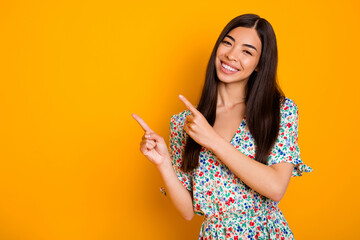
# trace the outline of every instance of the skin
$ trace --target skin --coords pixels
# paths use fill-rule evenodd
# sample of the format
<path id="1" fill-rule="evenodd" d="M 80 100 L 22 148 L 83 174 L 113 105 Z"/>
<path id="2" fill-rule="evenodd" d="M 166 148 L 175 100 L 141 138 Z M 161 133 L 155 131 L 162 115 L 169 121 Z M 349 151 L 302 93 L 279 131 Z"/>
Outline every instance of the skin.
<path id="1" fill-rule="evenodd" d="M 240 27 L 232 30 L 223 40 L 220 44 L 217 50 L 215 64 L 217 75 L 220 81 L 218 85 L 218 99 L 216 115 L 216 120 L 214 126 L 215 131 L 219 133 L 226 140 L 230 142 L 233 136 L 241 122 L 245 113 L 245 88 L 250 75 L 256 68 L 260 58 L 261 52 L 261 42 L 254 29 L 244 28 Z M 224 73 L 221 68 L 221 62 L 229 64 L 240 71 L 233 73 L 235 74 Z M 249 45 L 253 46 L 256 50 L 249 46 Z"/>
<path id="2" fill-rule="evenodd" d="M 193 208 L 192 200 L 192 196 L 191 192 L 186 189 L 181 183 L 178 178 L 172 166 L 171 162 L 171 158 L 169 154 L 167 146 L 163 138 L 157 134 L 136 114 L 132 114 L 133 118 L 137 121 L 144 130 L 144 134 L 140 143 L 140 151 L 153 163 L 154 163 L 164 181 L 165 186 L 167 193 L 171 201 L 177 210 L 184 219 L 189 221 L 193 218 L 195 214 Z"/>
<path id="3" fill-rule="evenodd" d="M 282 199 L 288 186 L 293 168 L 293 163 L 280 163 L 268 166 L 251 159 L 232 146 L 230 142 L 240 124 L 246 109 L 244 102 L 246 94 L 246 85 L 251 73 L 258 70 L 257 66 L 261 55 L 261 42 L 255 30 L 251 28 L 238 27 L 229 32 L 217 49 L 215 65 L 218 77 L 220 81 L 218 87 L 218 100 L 216 114 L 216 120 L 213 127 L 209 124 L 204 116 L 183 96 L 179 95 L 180 99 L 191 112 L 186 118 L 184 129 L 191 138 L 204 147 L 211 151 L 238 177 L 246 184 L 260 194 L 278 202 Z M 158 135 L 136 114 L 131 114 L 144 130 L 144 134 L 140 146 L 140 150 L 158 169 L 164 181 L 167 193 L 176 208 L 185 220 L 191 220 L 194 215 L 192 200 L 192 195 L 179 181 L 171 165 L 171 160 L 166 143 L 162 137 Z M 231 66 L 239 71 L 229 72 L 221 67 L 222 62 Z"/>

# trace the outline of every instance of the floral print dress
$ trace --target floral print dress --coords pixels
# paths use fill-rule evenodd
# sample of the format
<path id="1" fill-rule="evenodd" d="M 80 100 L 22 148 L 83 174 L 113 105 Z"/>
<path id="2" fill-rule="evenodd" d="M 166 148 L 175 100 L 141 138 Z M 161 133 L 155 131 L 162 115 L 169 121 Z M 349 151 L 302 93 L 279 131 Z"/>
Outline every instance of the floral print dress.
<path id="1" fill-rule="evenodd" d="M 183 128 L 186 116 L 192 113 L 188 109 L 171 117 L 170 128 L 170 143 L 169 150 L 172 160 L 173 167 L 179 179 L 185 188 L 192 192 L 194 212 L 205 217 L 199 235 L 199 240 L 222 240 L 229 239 L 233 240 L 244 239 L 295 239 L 278 205 L 279 203 L 261 195 L 249 187 L 239 178 L 209 150 L 202 147 L 199 159 L 199 166 L 190 173 L 185 173 L 180 169 L 184 147 L 188 135 Z M 312 172 L 311 168 L 302 162 L 297 141 L 298 135 L 298 107 L 290 98 L 286 98 L 281 107 L 281 118 L 279 134 L 269 156 L 267 165 L 285 162 L 294 164 L 292 176 L 301 176 L 303 172 Z M 246 117 L 244 117 L 231 142 L 233 146 L 247 156 L 254 158 L 255 154 L 255 143 L 246 123 Z"/>

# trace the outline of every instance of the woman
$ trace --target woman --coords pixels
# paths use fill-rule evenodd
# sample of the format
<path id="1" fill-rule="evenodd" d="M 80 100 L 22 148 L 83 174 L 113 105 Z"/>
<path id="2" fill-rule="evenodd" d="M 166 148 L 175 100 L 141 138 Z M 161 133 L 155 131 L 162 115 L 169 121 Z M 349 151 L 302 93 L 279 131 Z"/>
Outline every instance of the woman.
<path id="1" fill-rule="evenodd" d="M 284 195 L 290 180 L 291 176 L 301 176 L 303 172 L 312 172 L 311 168 L 302 162 L 297 142 L 298 124 L 298 106 L 290 99 L 285 97 L 276 82 L 277 60 L 277 47 L 275 34 L 271 26 L 265 19 L 253 14 L 246 14 L 237 17 L 228 23 L 217 40 L 208 64 L 205 83 L 199 104 L 196 109 L 184 96 L 179 96 L 188 109 L 172 116 L 170 124 L 170 149 L 169 153 L 164 139 L 151 130 L 139 116 L 132 114 L 145 131 L 140 150 L 146 157 L 156 165 L 163 178 L 167 192 L 176 208 L 186 220 L 191 220 L 195 214 L 204 215 L 204 221 L 201 227 L 199 239 L 293 239 L 294 237 L 278 205 Z"/>

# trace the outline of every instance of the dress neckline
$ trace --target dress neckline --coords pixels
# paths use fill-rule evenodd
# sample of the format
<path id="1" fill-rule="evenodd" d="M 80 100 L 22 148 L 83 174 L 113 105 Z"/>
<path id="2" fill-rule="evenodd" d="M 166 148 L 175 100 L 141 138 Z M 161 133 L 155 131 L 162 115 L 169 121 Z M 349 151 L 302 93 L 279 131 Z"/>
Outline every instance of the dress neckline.
<path id="1" fill-rule="evenodd" d="M 240 130 L 243 124 L 243 121 L 245 124 L 246 116 L 244 115 L 241 122 L 240 123 L 240 124 L 233 136 L 230 142 L 229 143 L 231 144 L 235 138 L 239 130 L 239 128 Z"/>

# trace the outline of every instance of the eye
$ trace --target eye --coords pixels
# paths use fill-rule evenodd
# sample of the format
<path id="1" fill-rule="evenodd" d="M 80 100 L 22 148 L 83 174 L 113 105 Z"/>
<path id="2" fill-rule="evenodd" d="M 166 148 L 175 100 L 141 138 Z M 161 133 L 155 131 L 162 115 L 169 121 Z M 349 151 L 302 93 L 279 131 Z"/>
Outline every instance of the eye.
<path id="1" fill-rule="evenodd" d="M 229 41 L 223 40 L 222 43 L 226 45 L 231 46 L 231 43 Z"/>
<path id="2" fill-rule="evenodd" d="M 244 50 L 245 53 L 251 55 L 252 56 L 251 52 L 250 52 L 246 50 Z"/>

